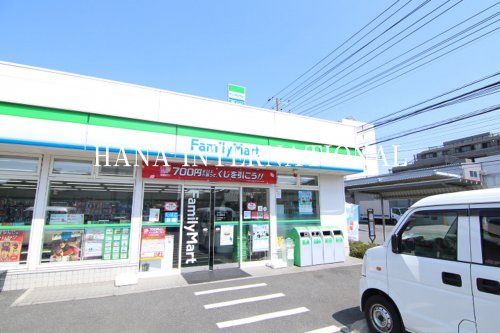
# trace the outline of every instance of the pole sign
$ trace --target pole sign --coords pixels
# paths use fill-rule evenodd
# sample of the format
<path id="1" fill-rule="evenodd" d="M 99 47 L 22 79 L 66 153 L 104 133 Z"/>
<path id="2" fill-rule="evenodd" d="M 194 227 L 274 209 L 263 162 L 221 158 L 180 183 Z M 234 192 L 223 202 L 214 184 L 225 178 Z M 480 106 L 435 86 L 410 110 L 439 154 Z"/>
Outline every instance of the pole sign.
<path id="1" fill-rule="evenodd" d="M 228 84 L 228 102 L 236 104 L 245 105 L 246 99 L 246 89 L 245 87 L 231 84 Z"/>
<path id="2" fill-rule="evenodd" d="M 375 223 L 374 214 L 374 210 L 370 208 L 371 209 L 367 209 L 368 223 L 369 239 L 370 237 L 371 242 L 373 243 L 376 238 Z"/>

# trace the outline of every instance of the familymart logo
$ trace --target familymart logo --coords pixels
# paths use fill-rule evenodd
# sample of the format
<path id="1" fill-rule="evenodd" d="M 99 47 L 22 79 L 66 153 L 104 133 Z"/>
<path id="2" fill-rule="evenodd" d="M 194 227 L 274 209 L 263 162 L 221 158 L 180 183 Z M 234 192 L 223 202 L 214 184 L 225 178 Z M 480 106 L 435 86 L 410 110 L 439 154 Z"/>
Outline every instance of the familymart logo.
<path id="1" fill-rule="evenodd" d="M 216 166 L 251 167 L 286 167 L 319 166 L 323 163 L 335 163 L 348 160 L 351 164 L 361 160 L 365 162 L 369 160 L 375 160 L 382 162 L 384 166 L 389 167 L 389 159 L 382 146 L 375 150 L 364 147 L 350 148 L 351 147 L 312 144 L 303 146 L 299 149 L 294 146 L 289 147 L 279 146 L 268 146 L 230 142 L 218 140 L 206 140 L 198 138 L 192 138 L 188 141 L 178 140 L 176 152 L 163 150 L 156 151 L 145 149 L 130 149 L 123 147 L 118 149 L 107 146 L 95 147 L 95 166 L 115 166 L 136 167 L 142 165 L 150 166 L 169 165 L 169 159 L 182 160 L 185 167 L 202 165 L 206 166 L 211 162 L 216 162 Z M 392 154 L 393 166 L 405 165 L 406 161 L 401 164 L 398 160 L 398 146 L 392 146 Z"/>

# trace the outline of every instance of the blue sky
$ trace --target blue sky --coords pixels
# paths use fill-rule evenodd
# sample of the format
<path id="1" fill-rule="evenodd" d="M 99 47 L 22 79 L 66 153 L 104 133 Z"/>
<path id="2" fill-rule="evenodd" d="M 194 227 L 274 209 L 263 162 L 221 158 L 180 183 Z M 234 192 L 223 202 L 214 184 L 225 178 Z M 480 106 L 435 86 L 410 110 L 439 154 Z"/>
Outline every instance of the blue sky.
<path id="1" fill-rule="evenodd" d="M 318 1 L 106 1 L 4 1 L 0 2 L 0 60 L 43 67 L 138 84 L 224 100 L 228 82 L 247 86 L 247 104 L 258 106 L 377 15 L 393 1 L 322 0 Z M 358 98 L 319 115 L 324 118 L 335 120 L 348 116 L 367 121 L 378 117 L 496 71 L 500 70 L 500 33 L 495 33 L 484 39 Z M 500 131 L 500 116 L 496 112 L 471 121 L 395 141 L 409 158 L 423 147 L 439 145 L 442 141 L 486 131 Z M 434 22 L 400 44 L 378 60 L 383 62 L 495 2 L 465 0 Z M 380 130 L 379 137 L 497 103 L 498 96 L 494 96 L 440 110 Z M 422 9 L 422 15 L 445 1 L 435 0 Z M 500 10 L 498 5 L 490 13 Z M 420 1 L 414 1 L 411 6 L 416 6 Z"/>

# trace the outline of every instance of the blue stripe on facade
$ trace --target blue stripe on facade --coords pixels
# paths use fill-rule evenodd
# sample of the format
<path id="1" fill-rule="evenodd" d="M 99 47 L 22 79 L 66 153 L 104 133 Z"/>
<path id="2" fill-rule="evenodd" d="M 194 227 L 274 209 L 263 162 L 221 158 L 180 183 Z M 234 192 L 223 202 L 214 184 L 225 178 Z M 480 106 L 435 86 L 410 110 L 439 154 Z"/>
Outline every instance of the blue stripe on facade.
<path id="1" fill-rule="evenodd" d="M 28 146 L 33 146 L 55 148 L 71 149 L 89 151 L 95 151 L 96 146 L 91 145 L 87 146 L 83 145 L 69 144 L 50 142 L 24 140 L 0 138 L 0 143 L 9 144 L 14 144 Z M 315 169 L 332 171 L 355 172 L 353 173 L 363 172 L 363 169 L 335 167 L 321 166 L 302 165 L 298 168 L 309 169 Z M 267 165 L 276 167 L 281 166 L 274 162 L 261 161 L 262 167 L 266 167 Z M 170 153 L 165 153 L 166 157 L 184 159 L 184 155 L 180 156 L 178 154 Z M 121 150 L 119 148 L 109 147 L 109 151 L 113 153 L 117 153 Z M 221 162 L 233 162 L 233 158 L 221 158 Z M 125 149 L 126 154 L 135 154 L 135 150 Z M 207 157 L 207 160 L 212 161 L 218 161 L 218 157 Z M 157 156 L 160 152 L 156 151 L 149 151 L 150 157 L 153 154 Z M 199 156 L 192 154 L 186 156 L 191 160 Z M 238 158 L 234 160 L 238 163 L 241 163 L 246 160 Z M 288 164 L 289 167 L 297 167 L 297 164 Z M 99 149 L 99 151 L 105 151 L 104 147 L 103 149 Z"/>

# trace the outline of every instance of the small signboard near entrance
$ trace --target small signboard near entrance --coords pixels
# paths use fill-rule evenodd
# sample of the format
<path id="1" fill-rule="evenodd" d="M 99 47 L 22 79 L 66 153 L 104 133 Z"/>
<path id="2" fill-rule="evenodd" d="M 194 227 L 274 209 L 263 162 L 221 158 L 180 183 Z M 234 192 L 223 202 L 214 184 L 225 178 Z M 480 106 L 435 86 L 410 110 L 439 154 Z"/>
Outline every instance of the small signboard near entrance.
<path id="1" fill-rule="evenodd" d="M 143 178 L 185 180 L 192 180 L 212 182 L 232 182 L 247 183 L 270 184 L 276 184 L 277 175 L 275 170 L 235 167 L 194 165 L 185 166 L 181 163 L 170 163 L 170 165 L 151 165 L 143 167 Z"/>

